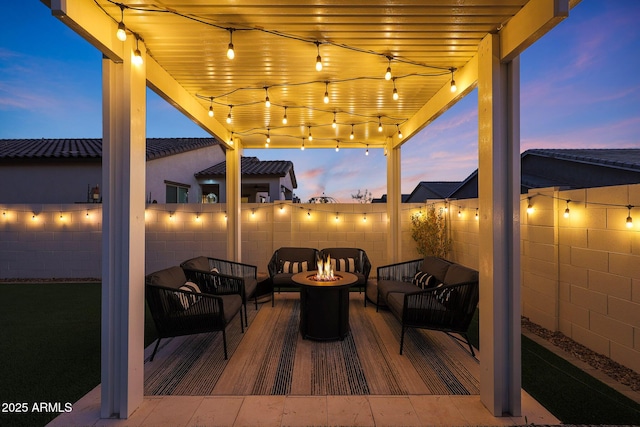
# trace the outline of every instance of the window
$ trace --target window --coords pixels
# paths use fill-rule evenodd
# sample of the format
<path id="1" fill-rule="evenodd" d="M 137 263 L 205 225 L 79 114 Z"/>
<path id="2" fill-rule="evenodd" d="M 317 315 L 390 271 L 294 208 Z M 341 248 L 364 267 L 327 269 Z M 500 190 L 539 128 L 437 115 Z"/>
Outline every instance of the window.
<path id="1" fill-rule="evenodd" d="M 166 203 L 188 203 L 188 195 L 190 186 L 185 184 L 181 184 L 173 182 L 165 181 L 166 187 Z"/>

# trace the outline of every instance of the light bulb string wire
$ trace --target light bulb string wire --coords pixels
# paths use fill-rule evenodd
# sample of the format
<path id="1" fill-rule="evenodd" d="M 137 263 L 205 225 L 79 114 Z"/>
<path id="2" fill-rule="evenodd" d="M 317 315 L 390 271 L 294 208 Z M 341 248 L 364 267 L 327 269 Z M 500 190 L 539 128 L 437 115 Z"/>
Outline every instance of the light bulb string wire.
<path id="1" fill-rule="evenodd" d="M 426 64 L 407 58 L 374 51 L 345 44 L 326 40 L 322 41 L 301 36 L 255 26 L 245 25 L 239 25 L 231 26 L 228 24 L 219 24 L 192 14 L 186 14 L 173 9 L 167 9 L 156 6 L 152 8 L 128 5 L 112 0 L 106 0 L 110 3 L 119 7 L 142 12 L 151 13 L 168 14 L 176 16 L 219 29 L 229 32 L 238 31 L 254 31 L 272 35 L 277 37 L 284 38 L 318 46 L 323 45 L 327 45 L 359 53 L 377 56 L 389 61 L 389 65 L 392 61 L 420 67 L 445 71 L 447 74 L 456 69 L 455 67 L 439 66 Z M 118 21 L 114 18 L 99 4 L 97 0 L 93 2 L 106 14 L 117 23 Z"/>
<path id="2" fill-rule="evenodd" d="M 552 195 L 537 192 L 539 193 L 532 194 L 519 200 L 523 201 L 528 199 L 531 200 L 535 197 L 544 197 L 577 205 L 584 205 L 585 207 L 590 205 L 597 206 L 617 208 L 633 210 L 636 206 L 629 204 L 622 205 L 618 204 L 600 202 L 596 202 L 584 201 L 568 198 L 564 198 Z"/>

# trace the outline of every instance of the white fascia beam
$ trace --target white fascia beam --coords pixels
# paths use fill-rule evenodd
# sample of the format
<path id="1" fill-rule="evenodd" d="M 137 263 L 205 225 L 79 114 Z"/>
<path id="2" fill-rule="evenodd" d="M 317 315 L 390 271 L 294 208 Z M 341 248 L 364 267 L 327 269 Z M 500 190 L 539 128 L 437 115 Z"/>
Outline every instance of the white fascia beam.
<path id="1" fill-rule="evenodd" d="M 515 15 L 508 21 L 500 31 L 500 56 L 502 62 L 508 62 L 517 56 L 548 32 L 569 15 L 569 0 L 531 0 Z"/>
<path id="2" fill-rule="evenodd" d="M 99 50 L 104 55 L 116 63 L 122 63 L 124 55 L 124 43 L 117 39 L 116 35 L 117 27 L 117 23 L 111 19 L 91 1 L 81 0 L 52 0 L 50 7 L 53 15 Z"/>
<path id="3" fill-rule="evenodd" d="M 233 149 L 233 145 L 229 144 L 230 138 L 230 132 L 214 118 L 208 117 L 208 109 L 203 106 L 200 100 L 191 94 L 183 87 L 151 57 L 147 55 L 146 59 L 147 81 L 147 86 L 199 126 L 209 133 L 213 136 L 218 138 L 222 144 L 229 148 Z"/>
<path id="4" fill-rule="evenodd" d="M 397 135 L 394 136 L 393 145 L 395 147 L 406 142 L 422 129 L 428 125 L 476 87 L 478 76 L 478 58 L 476 54 L 464 66 L 456 70 L 454 74 L 454 78 L 457 88 L 456 92 L 451 92 L 449 81 L 413 116 L 404 124 L 401 127 L 404 139 L 400 140 Z"/>

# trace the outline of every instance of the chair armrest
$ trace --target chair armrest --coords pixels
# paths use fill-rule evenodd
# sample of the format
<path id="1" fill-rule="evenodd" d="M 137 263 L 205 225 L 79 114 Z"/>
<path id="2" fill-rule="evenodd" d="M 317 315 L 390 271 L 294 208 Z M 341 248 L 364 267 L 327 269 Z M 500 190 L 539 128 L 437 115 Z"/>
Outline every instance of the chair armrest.
<path id="1" fill-rule="evenodd" d="M 377 280 L 395 280 L 402 281 L 406 277 L 414 277 L 423 262 L 423 258 L 404 262 L 377 267 Z"/>
<path id="2" fill-rule="evenodd" d="M 412 324 L 425 324 L 438 325 L 443 328 L 466 331 L 473 317 L 478 303 L 479 295 L 478 282 L 474 281 L 438 287 L 405 294 L 403 309 L 403 321 Z"/>
<path id="3" fill-rule="evenodd" d="M 243 277 L 232 276 L 219 273 L 183 268 L 183 269 L 188 280 L 195 282 L 200 288 L 202 292 L 214 295 L 236 294 L 240 295 L 244 298 L 245 287 Z"/>
<path id="4" fill-rule="evenodd" d="M 268 264 L 268 271 L 270 278 L 272 278 L 277 274 L 278 270 L 277 262 L 278 258 L 278 251 L 275 251 L 272 256 Z"/>
<path id="5" fill-rule="evenodd" d="M 367 252 L 363 250 L 361 253 L 362 253 L 362 274 L 365 276 L 365 280 L 368 280 L 372 266 L 370 261 L 366 253 Z"/>
<path id="6" fill-rule="evenodd" d="M 216 268 L 219 273 L 230 276 L 242 277 L 246 277 L 256 279 L 257 277 L 257 266 L 253 265 L 221 259 L 213 258 L 208 258 L 209 262 L 210 270 Z"/>

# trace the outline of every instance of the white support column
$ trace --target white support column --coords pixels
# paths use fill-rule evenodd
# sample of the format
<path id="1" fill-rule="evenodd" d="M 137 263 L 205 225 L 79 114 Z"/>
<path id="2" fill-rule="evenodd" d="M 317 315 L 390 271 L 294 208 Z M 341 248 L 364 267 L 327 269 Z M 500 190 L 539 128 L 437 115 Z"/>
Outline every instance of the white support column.
<path id="1" fill-rule="evenodd" d="M 480 347 L 481 355 L 480 392 L 481 400 L 494 416 L 510 415 L 519 416 L 521 412 L 520 297 L 519 196 L 520 192 L 519 93 L 519 56 L 507 63 L 500 63 L 500 44 L 499 35 L 488 35 L 479 45 L 478 78 L 479 144 L 479 212 L 480 216 L 479 253 L 480 281 Z"/>
<path id="2" fill-rule="evenodd" d="M 101 418 L 128 418 L 143 401 L 144 330 L 145 214 L 146 81 L 144 64 L 140 66 L 133 65 L 131 60 L 132 40 L 125 42 L 125 57 L 123 63 L 115 63 L 109 59 L 103 59 L 103 131 L 102 180 L 103 184 L 102 283 Z"/>
<path id="3" fill-rule="evenodd" d="M 386 144 L 387 166 L 387 206 L 388 226 L 387 249 L 387 263 L 401 262 L 401 244 L 402 240 L 401 223 L 401 146 L 394 147 L 393 141 L 390 137 Z"/>
<path id="4" fill-rule="evenodd" d="M 234 149 L 228 149 L 226 153 L 226 193 L 227 215 L 227 258 L 234 261 L 241 262 L 241 195 L 241 156 L 242 154 L 241 141 L 237 138 L 234 142 Z"/>

